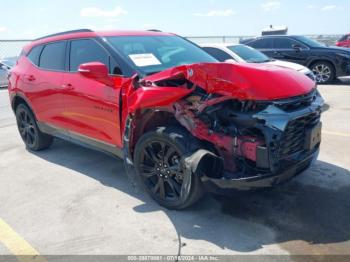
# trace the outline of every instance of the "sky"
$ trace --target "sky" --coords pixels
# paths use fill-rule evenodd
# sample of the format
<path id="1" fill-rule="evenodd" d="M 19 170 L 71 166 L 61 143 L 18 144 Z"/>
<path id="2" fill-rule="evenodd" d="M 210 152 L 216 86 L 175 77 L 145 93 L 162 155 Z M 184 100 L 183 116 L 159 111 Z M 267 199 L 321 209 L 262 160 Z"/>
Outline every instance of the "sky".
<path id="1" fill-rule="evenodd" d="M 0 39 L 31 39 L 51 33 L 81 28 L 89 28 L 95 30 L 131 30 L 158 29 L 179 34 L 185 36 L 215 36 L 220 35 L 243 36 L 259 35 L 262 29 L 271 25 L 287 25 L 290 34 L 341 34 L 350 32 L 350 0 L 344 0 L 259 0 L 249 0 L 244 1 L 232 0 L 131 0 L 35 0 L 27 1 L 23 0 L 11 1 L 1 0 Z"/>

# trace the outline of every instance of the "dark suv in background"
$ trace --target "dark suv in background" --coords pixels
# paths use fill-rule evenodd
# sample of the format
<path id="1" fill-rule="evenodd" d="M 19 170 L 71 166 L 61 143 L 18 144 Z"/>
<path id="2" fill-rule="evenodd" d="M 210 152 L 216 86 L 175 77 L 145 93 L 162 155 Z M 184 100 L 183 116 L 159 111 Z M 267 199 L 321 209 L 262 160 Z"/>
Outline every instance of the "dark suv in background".
<path id="1" fill-rule="evenodd" d="M 350 75 L 350 50 L 338 47 L 329 47 L 312 39 L 302 36 L 279 35 L 277 36 L 265 36 L 244 40 L 241 43 L 248 45 L 261 51 L 272 58 L 298 63 L 308 67 L 312 70 L 316 78 L 317 83 L 322 84 L 327 84 L 333 82 L 337 77 Z"/>

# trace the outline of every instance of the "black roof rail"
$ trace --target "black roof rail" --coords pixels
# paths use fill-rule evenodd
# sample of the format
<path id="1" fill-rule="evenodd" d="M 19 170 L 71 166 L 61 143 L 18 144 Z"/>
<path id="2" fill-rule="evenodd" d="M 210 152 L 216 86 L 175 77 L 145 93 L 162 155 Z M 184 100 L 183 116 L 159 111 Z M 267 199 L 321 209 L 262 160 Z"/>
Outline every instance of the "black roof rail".
<path id="1" fill-rule="evenodd" d="M 93 32 L 92 30 L 88 29 L 80 29 L 76 30 L 73 30 L 61 32 L 53 34 L 48 35 L 38 38 L 37 38 L 32 41 L 35 41 L 51 37 L 62 35 L 73 33 L 91 32 Z"/>
<path id="2" fill-rule="evenodd" d="M 159 32 L 163 32 L 161 30 L 155 29 L 150 29 L 146 31 Z"/>

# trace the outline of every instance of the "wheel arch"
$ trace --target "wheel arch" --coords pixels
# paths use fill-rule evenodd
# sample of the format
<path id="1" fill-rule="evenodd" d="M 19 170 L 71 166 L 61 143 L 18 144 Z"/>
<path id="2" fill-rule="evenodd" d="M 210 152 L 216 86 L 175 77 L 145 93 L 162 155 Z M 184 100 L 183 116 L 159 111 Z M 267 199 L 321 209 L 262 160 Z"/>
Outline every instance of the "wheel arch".
<path id="1" fill-rule="evenodd" d="M 129 150 L 128 154 L 133 160 L 134 151 L 136 144 L 142 135 L 149 131 L 154 129 L 159 126 L 165 126 L 169 125 L 178 126 L 184 128 L 176 119 L 174 114 L 171 112 L 163 110 L 148 109 L 143 111 L 138 112 L 132 116 L 129 116 L 127 122 L 125 129 L 123 143 L 124 141 L 124 149 L 125 147 Z"/>
<path id="2" fill-rule="evenodd" d="M 308 67 L 311 69 L 312 66 L 316 63 L 321 62 L 325 62 L 330 63 L 333 67 L 335 73 L 336 75 L 336 66 L 332 60 L 325 58 L 316 58 L 312 60 L 308 63 Z"/>
<path id="3" fill-rule="evenodd" d="M 16 94 L 12 99 L 11 106 L 14 112 L 15 112 L 18 106 L 18 105 L 23 104 L 24 104 L 30 109 L 34 116 L 35 118 L 35 114 L 33 109 L 29 101 L 23 96 L 19 94 Z"/>

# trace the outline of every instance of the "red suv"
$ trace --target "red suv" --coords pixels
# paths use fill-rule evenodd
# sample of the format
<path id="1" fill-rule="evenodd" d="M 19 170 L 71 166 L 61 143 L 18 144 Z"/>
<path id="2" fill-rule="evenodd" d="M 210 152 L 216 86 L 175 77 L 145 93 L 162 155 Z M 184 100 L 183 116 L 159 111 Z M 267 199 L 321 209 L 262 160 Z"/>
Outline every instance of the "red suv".
<path id="1" fill-rule="evenodd" d="M 336 45 L 340 47 L 345 47 L 350 48 L 350 34 L 345 34 L 347 35 L 343 35 L 337 42 Z"/>
<path id="2" fill-rule="evenodd" d="M 53 137 L 60 137 L 99 149 L 124 159 L 127 173 L 138 179 L 145 189 L 158 203 L 168 208 L 177 209 L 185 208 L 195 202 L 204 191 L 225 192 L 234 189 L 243 190 L 273 186 L 289 179 L 305 170 L 318 154 L 320 143 L 320 117 L 323 100 L 316 89 L 314 82 L 297 71 L 265 64 L 244 64 L 220 63 L 196 45 L 174 34 L 152 31 L 132 32 L 94 32 L 90 30 L 78 30 L 47 36 L 36 40 L 24 47 L 17 64 L 13 69 L 10 76 L 9 91 L 20 134 L 28 149 L 34 151 L 48 148 L 53 143 Z"/>

